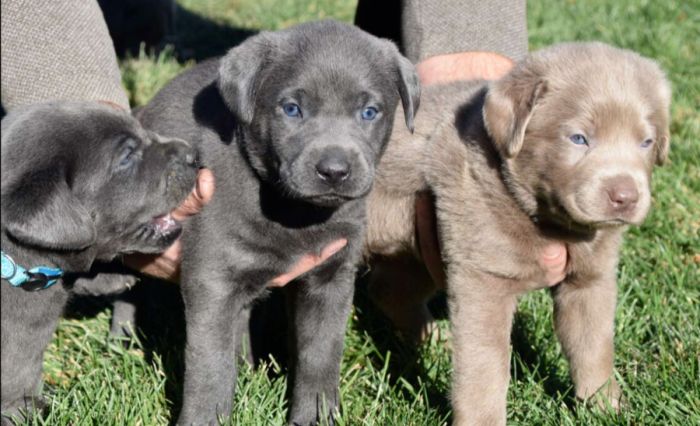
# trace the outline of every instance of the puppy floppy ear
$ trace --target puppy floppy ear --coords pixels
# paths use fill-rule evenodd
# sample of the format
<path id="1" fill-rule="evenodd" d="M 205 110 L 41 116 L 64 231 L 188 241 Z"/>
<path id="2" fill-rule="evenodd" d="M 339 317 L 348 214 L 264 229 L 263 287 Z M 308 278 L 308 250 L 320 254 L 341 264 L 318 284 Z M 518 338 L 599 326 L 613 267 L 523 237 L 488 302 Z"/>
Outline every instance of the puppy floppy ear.
<path id="1" fill-rule="evenodd" d="M 655 149 L 656 159 L 655 161 L 657 165 L 661 165 L 665 164 L 668 156 L 670 145 L 670 133 L 668 127 L 666 127 L 662 130 L 657 132 L 657 141 Z"/>
<path id="2" fill-rule="evenodd" d="M 506 158 L 514 158 L 522 148 L 525 132 L 536 104 L 546 91 L 546 84 L 540 76 L 522 64 L 501 79 L 490 84 L 485 100 L 483 111 L 484 122 L 487 130 L 499 152 Z"/>
<path id="3" fill-rule="evenodd" d="M 420 102 L 420 96 L 421 90 L 418 76 L 415 67 L 409 60 L 399 53 L 398 49 L 394 46 L 396 66 L 396 75 L 395 80 L 401 99 L 407 128 L 413 133 L 414 129 L 414 117 L 418 110 Z"/>
<path id="4" fill-rule="evenodd" d="M 254 114 L 256 90 L 258 85 L 260 72 L 266 63 L 272 49 L 272 41 L 268 33 L 263 32 L 248 39 L 238 46 L 230 50 L 221 60 L 219 69 L 218 88 L 225 102 L 238 119 L 245 123 L 251 123 Z"/>
<path id="5" fill-rule="evenodd" d="M 669 114 L 671 94 L 671 89 L 670 85 L 662 74 L 659 99 L 655 102 L 658 109 L 651 115 L 651 120 L 655 128 L 656 135 L 655 154 L 655 161 L 657 165 L 663 165 L 666 161 L 668 157 L 670 145 L 670 131 L 669 127 L 670 119 Z"/>
<path id="6" fill-rule="evenodd" d="M 80 250 L 95 243 L 96 233 L 92 218 L 81 202 L 72 193 L 64 177 L 56 168 L 29 173 L 10 191 L 3 202 L 3 224 L 10 235 L 24 243 L 48 249 Z"/>

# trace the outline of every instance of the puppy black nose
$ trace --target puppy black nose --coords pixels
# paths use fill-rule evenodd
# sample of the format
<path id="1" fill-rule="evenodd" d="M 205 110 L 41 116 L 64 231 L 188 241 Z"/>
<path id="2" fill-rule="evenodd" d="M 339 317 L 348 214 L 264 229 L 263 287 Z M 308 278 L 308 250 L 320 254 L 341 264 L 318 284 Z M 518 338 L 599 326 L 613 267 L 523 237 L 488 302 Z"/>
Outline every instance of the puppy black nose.
<path id="1" fill-rule="evenodd" d="M 631 177 L 616 177 L 606 181 L 606 189 L 611 207 L 616 210 L 625 210 L 635 205 L 639 198 L 639 193 L 636 185 L 634 181 Z"/>
<path id="2" fill-rule="evenodd" d="M 332 185 L 335 185 L 347 179 L 350 175 L 350 163 L 341 155 L 337 154 L 333 154 L 324 157 L 316 164 L 316 173 L 321 179 Z"/>

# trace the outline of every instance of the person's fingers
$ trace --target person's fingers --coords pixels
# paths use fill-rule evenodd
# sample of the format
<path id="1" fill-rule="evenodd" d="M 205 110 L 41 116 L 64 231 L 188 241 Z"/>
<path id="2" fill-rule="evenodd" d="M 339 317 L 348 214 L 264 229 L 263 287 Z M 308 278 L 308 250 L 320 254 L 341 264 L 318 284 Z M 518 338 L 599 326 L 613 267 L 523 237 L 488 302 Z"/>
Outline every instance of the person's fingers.
<path id="1" fill-rule="evenodd" d="M 268 287 L 282 287 L 299 276 L 319 265 L 339 251 L 347 244 L 347 239 L 340 239 L 332 242 L 323 248 L 319 255 L 313 254 L 306 254 L 288 271 L 272 280 L 268 285 Z"/>
<path id="2" fill-rule="evenodd" d="M 546 284 L 549 286 L 553 286 L 561 282 L 565 277 L 565 270 L 568 256 L 566 246 L 562 243 L 551 243 L 542 250 L 540 261 L 540 265 L 546 272 L 545 276 Z"/>
<path id="3" fill-rule="evenodd" d="M 347 245 L 347 240 L 343 238 L 344 239 L 339 239 L 332 242 L 323 248 L 319 257 L 317 265 L 323 262 L 330 257 L 339 251 Z"/>
<path id="4" fill-rule="evenodd" d="M 148 275 L 173 282 L 179 282 L 181 245 L 179 239 L 163 253 L 157 255 L 136 253 L 124 256 L 123 263 L 127 266 Z"/>
<path id="5" fill-rule="evenodd" d="M 198 213 L 204 206 L 210 202 L 215 190 L 215 181 L 213 173 L 208 169 L 204 168 L 199 170 L 195 187 L 186 200 L 171 213 L 174 220 L 182 221 L 188 217 Z"/>

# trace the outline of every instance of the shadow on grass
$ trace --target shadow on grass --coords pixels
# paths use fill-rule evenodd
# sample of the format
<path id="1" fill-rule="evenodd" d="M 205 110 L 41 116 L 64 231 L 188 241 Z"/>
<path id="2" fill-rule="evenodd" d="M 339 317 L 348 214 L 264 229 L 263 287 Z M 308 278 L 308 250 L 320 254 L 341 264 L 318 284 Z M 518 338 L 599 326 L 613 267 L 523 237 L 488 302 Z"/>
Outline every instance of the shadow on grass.
<path id="1" fill-rule="evenodd" d="M 176 51 L 180 60 L 188 60 L 193 59 L 199 62 L 205 59 L 225 54 L 227 50 L 239 44 L 249 37 L 257 33 L 257 30 L 232 27 L 214 21 L 183 8 L 177 4 L 175 12 L 176 19 L 175 30 L 175 39 Z"/>
<path id="2" fill-rule="evenodd" d="M 166 375 L 165 392 L 173 422 L 177 419 L 181 406 L 184 365 L 183 354 L 185 339 L 184 305 L 177 285 L 143 276 L 136 286 L 128 292 L 115 296 L 96 297 L 84 296 L 73 298 L 68 305 L 64 315 L 68 318 L 80 319 L 93 317 L 103 311 L 111 308 L 115 300 L 135 305 L 135 329 L 147 363 L 153 364 L 157 356 L 161 359 L 163 369 Z"/>
<path id="3" fill-rule="evenodd" d="M 561 380 L 558 370 L 557 361 L 548 356 L 546 348 L 533 346 L 531 336 L 535 334 L 533 327 L 536 322 L 528 313 L 516 312 L 511 333 L 511 340 L 513 347 L 513 356 L 517 355 L 519 362 L 511 363 L 511 376 L 515 382 L 528 375 L 533 376 L 535 380 L 542 383 L 545 393 L 553 398 L 560 398 L 570 410 L 576 408 L 577 402 L 571 390 L 571 382 Z"/>
<path id="4" fill-rule="evenodd" d="M 208 58 L 223 55 L 228 49 L 239 44 L 257 31 L 249 29 L 232 27 L 215 21 L 191 11 L 170 0 L 99 0 L 117 55 L 121 58 L 138 55 L 142 46 L 148 51 L 160 52 L 167 45 L 174 45 L 177 60 L 182 62 L 194 59 L 198 62 Z"/>
<path id="5" fill-rule="evenodd" d="M 424 354 L 419 347 L 397 335 L 390 322 L 379 310 L 370 299 L 368 293 L 367 277 L 360 275 L 356 282 L 356 287 L 354 303 L 357 320 L 350 325 L 361 335 L 365 334 L 369 336 L 377 350 L 370 353 L 370 360 L 378 371 L 382 370 L 385 364 L 387 355 L 391 353 L 388 364 L 389 385 L 394 386 L 409 402 L 415 397 L 401 386 L 397 386 L 399 377 L 416 389 L 424 386 L 427 398 L 426 405 L 437 412 L 441 418 L 447 418 L 451 412 L 450 403 L 446 392 L 434 381 L 430 379 L 420 358 Z M 438 320 L 446 317 L 446 305 L 444 296 L 438 296 L 430 304 L 431 311 Z"/>

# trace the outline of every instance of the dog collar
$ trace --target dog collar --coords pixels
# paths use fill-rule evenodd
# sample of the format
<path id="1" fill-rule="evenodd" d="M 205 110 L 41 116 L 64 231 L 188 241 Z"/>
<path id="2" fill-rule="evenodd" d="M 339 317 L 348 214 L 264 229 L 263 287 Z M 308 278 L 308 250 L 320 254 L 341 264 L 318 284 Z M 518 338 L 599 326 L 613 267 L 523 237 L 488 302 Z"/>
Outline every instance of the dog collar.
<path id="1" fill-rule="evenodd" d="M 1 275 L 2 279 L 6 280 L 14 287 L 19 287 L 28 291 L 34 291 L 46 289 L 55 284 L 59 278 L 63 277 L 63 270 L 59 268 L 54 268 L 43 266 L 35 267 L 29 270 L 19 265 L 8 255 L 1 251 Z"/>

